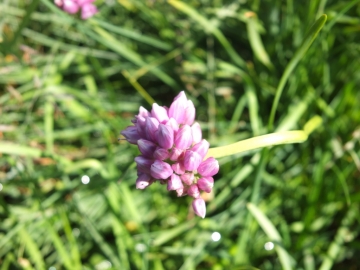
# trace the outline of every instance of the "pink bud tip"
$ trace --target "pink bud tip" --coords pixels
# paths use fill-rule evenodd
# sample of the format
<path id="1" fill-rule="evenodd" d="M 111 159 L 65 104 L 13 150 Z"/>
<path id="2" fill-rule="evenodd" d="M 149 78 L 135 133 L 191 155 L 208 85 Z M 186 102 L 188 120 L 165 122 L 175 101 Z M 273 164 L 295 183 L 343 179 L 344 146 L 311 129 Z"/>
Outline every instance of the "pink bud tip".
<path id="1" fill-rule="evenodd" d="M 184 120 L 184 124 L 192 125 L 194 121 L 196 112 L 193 102 L 190 100 L 187 101 L 187 106 L 185 110 Z"/>
<path id="2" fill-rule="evenodd" d="M 204 191 L 208 193 L 210 193 L 213 187 L 214 183 L 214 181 L 212 177 L 203 177 L 199 179 L 198 178 L 197 184 L 199 189 Z"/>
<path id="3" fill-rule="evenodd" d="M 187 193 L 188 193 L 188 195 L 193 197 L 194 198 L 199 198 L 200 196 L 200 192 L 197 185 L 195 184 L 194 184 L 190 186 Z"/>
<path id="4" fill-rule="evenodd" d="M 197 198 L 193 200 L 192 205 L 194 211 L 196 215 L 201 216 L 199 217 L 204 218 L 206 214 L 206 208 L 205 201 L 201 198 Z"/>
<path id="5" fill-rule="evenodd" d="M 202 158 L 198 153 L 188 150 L 185 152 L 184 161 L 184 166 L 187 171 L 193 171 L 197 170 L 199 166 L 202 161 Z"/>
<path id="6" fill-rule="evenodd" d="M 202 176 L 212 176 L 218 173 L 219 170 L 219 166 L 218 161 L 214 158 L 212 157 L 210 157 L 204 161 L 199 165 L 198 169 L 198 173 Z"/>
<path id="7" fill-rule="evenodd" d="M 85 4 L 80 8 L 82 8 L 81 13 L 81 18 L 84 20 L 89 18 L 95 15 L 98 11 L 95 5 L 88 3 L 89 4 Z"/>
<path id="8" fill-rule="evenodd" d="M 152 111 L 151 112 L 152 116 L 156 118 L 160 123 L 166 123 L 169 119 L 167 112 L 165 108 L 160 106 L 156 103 L 154 103 L 152 107 Z"/>
<path id="9" fill-rule="evenodd" d="M 195 122 L 191 127 L 192 135 L 193 139 L 193 143 L 195 144 L 200 142 L 202 138 L 202 133 L 201 128 L 198 122 Z"/>
<path id="10" fill-rule="evenodd" d="M 169 109 L 169 117 L 171 117 L 175 119 L 179 124 L 184 124 L 185 115 L 185 111 L 188 104 L 187 103 L 187 99 L 185 94 L 182 90 L 174 100 Z"/>
<path id="11" fill-rule="evenodd" d="M 186 149 L 190 147 L 193 142 L 192 136 L 191 129 L 189 125 L 183 125 L 176 134 L 175 139 L 175 144 L 176 148 L 181 149 Z"/>
<path id="12" fill-rule="evenodd" d="M 74 14 L 78 12 L 80 7 L 79 6 L 76 1 L 72 0 L 63 0 L 63 4 L 62 9 L 68 13 L 73 14 Z"/>

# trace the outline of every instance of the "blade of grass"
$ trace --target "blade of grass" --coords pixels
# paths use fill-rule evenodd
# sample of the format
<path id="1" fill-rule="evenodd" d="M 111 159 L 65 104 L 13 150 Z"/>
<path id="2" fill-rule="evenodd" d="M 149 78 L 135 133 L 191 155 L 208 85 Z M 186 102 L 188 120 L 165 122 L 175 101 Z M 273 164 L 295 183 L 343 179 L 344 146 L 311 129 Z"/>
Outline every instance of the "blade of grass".
<path id="1" fill-rule="evenodd" d="M 53 133 L 54 125 L 54 100 L 52 96 L 48 96 L 45 102 L 44 107 L 44 125 L 45 135 L 46 149 L 49 153 L 53 153 L 54 149 L 54 131 Z"/>
<path id="2" fill-rule="evenodd" d="M 168 3 L 175 7 L 177 9 L 183 12 L 200 24 L 205 30 L 206 31 L 214 35 L 222 45 L 230 57 L 235 63 L 241 67 L 245 67 L 246 65 L 244 60 L 240 57 L 220 30 L 213 26 L 213 25 L 210 21 L 200 14 L 194 9 L 185 3 L 180 1 L 172 0 L 168 0 Z"/>
<path id="3" fill-rule="evenodd" d="M 98 19 L 92 18 L 93 19 L 89 20 L 92 24 L 101 26 L 103 28 L 113 32 L 132 39 L 152 46 L 160 49 L 168 51 L 172 49 L 171 45 L 165 42 L 136 32 L 131 30 L 129 30 L 119 26 L 113 25 L 104 21 Z"/>
<path id="4" fill-rule="evenodd" d="M 247 203 L 247 207 L 249 211 L 256 220 L 261 227 L 269 238 L 269 239 L 275 243 L 275 249 L 279 257 L 280 262 L 282 266 L 282 269 L 289 270 L 293 269 L 292 265 L 293 265 L 292 261 L 293 261 L 286 250 L 281 246 L 282 239 L 275 227 L 265 214 L 255 205 L 251 203 Z"/>
<path id="5" fill-rule="evenodd" d="M 247 30 L 249 41 L 253 51 L 254 51 L 255 55 L 264 65 L 270 69 L 273 69 L 273 66 L 267 53 L 263 45 L 257 26 L 258 22 L 257 17 L 255 13 L 251 13 L 249 12 L 250 15 L 248 16 L 247 23 Z"/>
<path id="6" fill-rule="evenodd" d="M 40 250 L 38 246 L 34 240 L 26 230 L 24 227 L 19 231 L 19 236 L 21 240 L 25 243 L 26 249 L 31 259 L 35 264 L 36 265 L 36 269 L 41 269 L 39 270 L 45 269 L 45 263 L 43 259 L 43 257 Z"/>
<path id="7" fill-rule="evenodd" d="M 358 207 L 353 204 L 353 205 L 348 211 L 346 215 L 343 219 L 340 227 L 337 231 L 337 232 L 333 241 L 330 245 L 326 256 L 319 269 L 320 270 L 331 270 L 337 257 L 341 251 L 341 248 L 347 240 L 346 239 L 348 238 L 349 234 L 349 230 L 352 230 L 348 227 L 354 222 L 358 214 Z"/>
<path id="8" fill-rule="evenodd" d="M 305 37 L 300 47 L 298 48 L 293 57 L 287 65 L 278 85 L 275 96 L 272 106 L 269 119 L 268 126 L 268 130 L 272 132 L 275 117 L 275 113 L 281 96 L 282 92 L 287 81 L 292 72 L 299 62 L 304 56 L 308 49 L 311 45 L 324 25 L 328 17 L 324 14 L 312 25 Z"/>

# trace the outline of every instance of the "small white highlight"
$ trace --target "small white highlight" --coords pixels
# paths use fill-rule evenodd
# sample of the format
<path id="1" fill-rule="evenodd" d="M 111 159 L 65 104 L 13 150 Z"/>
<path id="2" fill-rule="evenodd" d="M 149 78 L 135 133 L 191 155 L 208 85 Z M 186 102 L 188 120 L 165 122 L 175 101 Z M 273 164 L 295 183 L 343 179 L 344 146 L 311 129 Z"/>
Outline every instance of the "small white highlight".
<path id="1" fill-rule="evenodd" d="M 274 247 L 274 243 L 270 242 L 267 242 L 267 244 L 266 242 L 264 246 L 265 250 L 271 251 L 269 250 L 272 250 Z"/>
<path id="2" fill-rule="evenodd" d="M 136 252 L 137 251 L 141 253 L 145 251 L 146 249 L 146 248 L 145 244 L 141 243 L 139 243 L 135 245 Z"/>
<path id="3" fill-rule="evenodd" d="M 76 228 L 75 227 L 72 231 L 73 235 L 76 237 L 78 237 L 80 234 L 80 229 Z"/>
<path id="4" fill-rule="evenodd" d="M 111 268 L 112 266 L 111 262 L 110 262 L 106 260 L 107 261 L 103 261 L 96 265 L 95 268 L 98 270 L 105 270 Z"/>
<path id="5" fill-rule="evenodd" d="M 56 270 L 56 267 L 52 266 L 51 267 L 50 266 L 48 270 Z"/>
<path id="6" fill-rule="evenodd" d="M 211 236 L 212 241 L 216 242 L 220 240 L 221 238 L 221 234 L 218 232 L 213 232 Z"/>
<path id="7" fill-rule="evenodd" d="M 0 182 L 0 191 L 2 191 L 3 187 L 3 186 Z"/>
<path id="8" fill-rule="evenodd" d="M 81 179 L 81 182 L 86 185 L 87 184 L 91 181 L 90 180 L 89 176 L 85 175 L 83 175 Z"/>

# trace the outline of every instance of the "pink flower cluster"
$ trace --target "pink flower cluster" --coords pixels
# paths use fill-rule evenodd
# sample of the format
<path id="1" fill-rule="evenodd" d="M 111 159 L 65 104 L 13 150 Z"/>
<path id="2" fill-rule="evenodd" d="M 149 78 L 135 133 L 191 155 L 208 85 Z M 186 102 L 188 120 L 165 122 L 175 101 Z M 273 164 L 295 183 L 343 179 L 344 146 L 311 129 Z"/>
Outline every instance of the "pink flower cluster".
<path id="1" fill-rule="evenodd" d="M 55 4 L 66 12 L 71 14 L 75 14 L 76 13 L 81 9 L 81 18 L 84 20 L 91 17 L 97 13 L 98 11 L 95 5 L 91 4 L 96 0 L 54 0 Z"/>
<path id="2" fill-rule="evenodd" d="M 136 183 L 137 189 L 144 189 L 159 179 L 160 184 L 167 184 L 168 191 L 175 190 L 178 196 L 188 195 L 194 198 L 192 205 L 195 213 L 204 219 L 206 212 L 205 202 L 200 195 L 200 191 L 211 192 L 214 183 L 213 176 L 218 173 L 219 169 L 218 161 L 212 157 L 210 157 L 204 160 L 209 148 L 209 143 L 203 138 L 199 123 L 194 122 L 195 116 L 195 108 L 191 100 L 188 100 L 183 90 L 176 97 L 169 108 L 154 103 L 151 112 L 140 106 L 139 113 L 132 121 L 134 125 L 126 128 L 121 133 L 126 139 L 130 143 L 138 145 L 141 155 L 134 159 L 137 164 L 138 176 Z"/>

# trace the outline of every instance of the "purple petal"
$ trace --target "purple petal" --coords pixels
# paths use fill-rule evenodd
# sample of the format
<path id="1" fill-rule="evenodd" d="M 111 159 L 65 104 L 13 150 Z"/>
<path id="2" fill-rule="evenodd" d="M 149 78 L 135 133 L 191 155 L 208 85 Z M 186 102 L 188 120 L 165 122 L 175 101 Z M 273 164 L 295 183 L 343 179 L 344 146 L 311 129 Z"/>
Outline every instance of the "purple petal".
<path id="1" fill-rule="evenodd" d="M 157 139 L 159 146 L 165 149 L 171 149 L 174 143 L 174 133 L 173 129 L 169 126 L 161 124 L 160 124 L 158 128 L 157 135 Z"/>
<path id="2" fill-rule="evenodd" d="M 156 144 L 150 141 L 143 139 L 141 139 L 137 141 L 138 147 L 140 151 L 143 155 L 143 156 L 151 158 L 151 156 L 152 158 L 155 150 L 156 150 L 157 146 Z"/>
<path id="3" fill-rule="evenodd" d="M 175 174 L 172 174 L 170 179 L 168 180 L 167 189 L 168 191 L 173 190 L 177 190 L 183 188 L 183 185 L 179 176 Z"/>
<path id="4" fill-rule="evenodd" d="M 166 179 L 170 177 L 173 173 L 173 171 L 171 167 L 168 163 L 158 160 L 155 160 L 155 161 L 151 166 L 150 172 L 152 177 L 153 176 L 156 179 Z"/>
<path id="5" fill-rule="evenodd" d="M 129 126 L 124 130 L 119 133 L 122 134 L 129 143 L 133 144 L 137 144 L 137 141 L 141 138 L 138 132 L 136 127 L 134 126 Z"/>
<path id="6" fill-rule="evenodd" d="M 138 156 L 136 157 L 135 158 L 135 162 L 137 163 L 137 167 L 138 171 L 143 173 L 150 174 L 151 165 L 152 165 L 154 161 L 150 159 L 143 156 Z"/>

